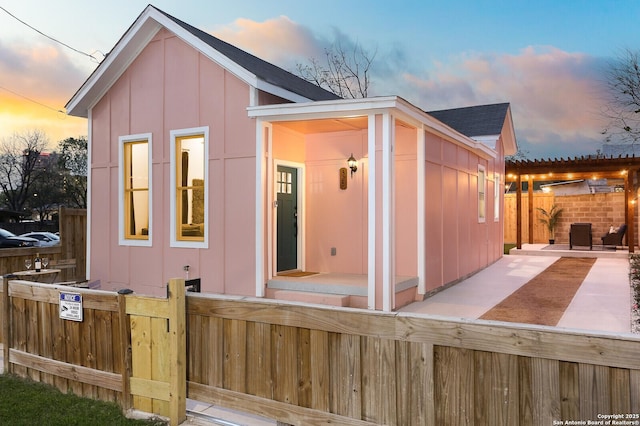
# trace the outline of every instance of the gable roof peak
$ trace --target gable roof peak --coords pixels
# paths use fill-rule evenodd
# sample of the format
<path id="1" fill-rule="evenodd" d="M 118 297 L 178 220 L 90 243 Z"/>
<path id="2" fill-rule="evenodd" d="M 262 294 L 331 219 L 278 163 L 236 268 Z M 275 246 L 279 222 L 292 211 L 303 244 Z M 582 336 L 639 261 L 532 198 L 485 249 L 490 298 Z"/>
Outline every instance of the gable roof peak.
<path id="1" fill-rule="evenodd" d="M 192 26 L 149 4 L 136 19 L 112 49 L 66 105 L 69 115 L 87 117 L 88 111 L 106 92 L 122 74 L 149 42 L 163 27 L 175 34 L 182 40 L 250 85 L 258 89 L 293 102 L 340 99 L 340 97 L 281 68 L 276 66 Z"/>

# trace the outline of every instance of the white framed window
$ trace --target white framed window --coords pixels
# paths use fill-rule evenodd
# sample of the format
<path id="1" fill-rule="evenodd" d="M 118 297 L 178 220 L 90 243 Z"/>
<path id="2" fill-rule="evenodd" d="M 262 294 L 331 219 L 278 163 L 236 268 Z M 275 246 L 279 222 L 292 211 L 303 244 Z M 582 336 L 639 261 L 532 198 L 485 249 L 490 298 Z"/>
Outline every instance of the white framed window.
<path id="1" fill-rule="evenodd" d="M 477 183 L 478 199 L 478 221 L 483 224 L 486 220 L 486 174 L 485 167 L 481 165 L 478 165 Z"/>
<path id="2" fill-rule="evenodd" d="M 500 201 L 502 194 L 503 188 L 502 181 L 500 173 L 495 172 L 494 175 L 494 221 L 497 222 L 500 220 Z"/>
<path id="3" fill-rule="evenodd" d="M 152 133 L 145 134 L 129 135 L 119 137 L 119 208 L 118 212 L 119 228 L 119 244 L 134 246 L 152 246 L 152 180 L 151 171 Z"/>
<path id="4" fill-rule="evenodd" d="M 208 126 L 188 129 L 174 130 L 170 132 L 171 155 L 170 172 L 170 246 L 175 247 L 208 248 L 208 194 L 209 190 L 208 177 L 208 161 L 209 131 Z"/>

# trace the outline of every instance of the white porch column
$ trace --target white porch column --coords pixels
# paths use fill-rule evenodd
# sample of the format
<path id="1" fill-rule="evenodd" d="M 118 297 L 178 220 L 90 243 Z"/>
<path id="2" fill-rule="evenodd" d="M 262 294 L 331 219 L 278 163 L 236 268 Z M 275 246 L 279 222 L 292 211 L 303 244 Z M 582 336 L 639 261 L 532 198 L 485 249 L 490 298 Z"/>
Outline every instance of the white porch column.
<path id="1" fill-rule="evenodd" d="M 426 170 L 426 160 L 425 131 L 424 126 L 421 126 L 416 129 L 417 135 L 417 192 L 416 196 L 417 202 L 417 256 L 418 294 L 424 295 L 426 292 L 426 238 L 425 234 L 426 218 L 425 204 Z"/>
<path id="2" fill-rule="evenodd" d="M 368 293 L 368 298 L 367 305 L 368 309 L 375 309 L 376 283 L 376 117 L 373 113 L 368 116 L 368 240 L 368 273 L 367 277 Z"/>
<path id="3" fill-rule="evenodd" d="M 267 180 L 268 172 L 267 168 L 268 164 L 265 149 L 270 140 L 270 136 L 268 132 L 268 128 L 261 119 L 256 119 L 256 194 L 255 239 L 255 262 L 256 268 L 255 275 L 256 297 L 265 297 L 265 278 L 264 273 L 267 254 L 264 235 L 265 218 L 268 224 L 269 208 L 265 213 L 265 206 L 268 195 L 268 191 Z"/>
<path id="4" fill-rule="evenodd" d="M 382 263 L 382 273 L 383 311 L 391 311 L 394 305 L 395 293 L 395 203 L 394 191 L 395 187 L 394 159 L 395 119 L 390 113 L 384 113 L 382 121 L 382 252 L 383 256 Z"/>

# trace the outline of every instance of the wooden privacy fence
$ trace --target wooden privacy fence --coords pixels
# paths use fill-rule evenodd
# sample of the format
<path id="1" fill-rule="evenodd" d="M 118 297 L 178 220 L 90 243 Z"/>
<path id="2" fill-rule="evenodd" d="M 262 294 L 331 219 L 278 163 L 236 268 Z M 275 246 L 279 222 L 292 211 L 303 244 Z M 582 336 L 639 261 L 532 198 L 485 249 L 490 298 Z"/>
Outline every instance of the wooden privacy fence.
<path id="1" fill-rule="evenodd" d="M 9 281 L 5 276 L 3 280 L 0 309 L 3 333 L 4 371 L 53 385 L 62 391 L 94 399 L 118 402 L 124 410 L 132 408 L 168 416 L 172 425 L 177 425 L 186 419 L 186 406 L 184 280 L 171 280 L 168 287 L 169 298 L 162 299 L 21 281 Z M 66 303 L 66 298 L 80 298 L 81 319 L 65 320 L 62 307 L 77 306 L 77 300 Z"/>
<path id="2" fill-rule="evenodd" d="M 367 424 L 420 425 L 551 425 L 554 420 L 596 419 L 601 413 L 640 413 L 640 338 L 630 335 L 619 336 L 587 333 L 515 324 L 434 319 L 407 313 L 386 313 L 340 308 L 301 306 L 262 300 L 239 300 L 235 298 L 187 295 L 188 360 L 187 381 L 189 398 L 264 415 L 285 423 L 300 425 L 321 424 L 361 425 Z"/>
<path id="3" fill-rule="evenodd" d="M 554 203 L 554 194 L 534 193 L 533 202 L 534 221 L 533 224 L 533 243 L 544 243 L 549 241 L 549 235 L 545 225 L 537 220 L 540 215 L 537 209 L 542 208 L 548 211 Z M 517 240 L 517 201 L 516 194 L 506 194 L 504 201 L 504 242 L 509 243 L 515 243 Z M 522 223 L 522 242 L 529 242 L 529 200 L 525 193 L 522 198 L 522 213 L 521 217 Z"/>
<path id="4" fill-rule="evenodd" d="M 36 253 L 47 257 L 52 261 L 75 259 L 75 267 L 70 269 L 62 270 L 60 281 L 82 280 L 86 279 L 86 209 L 70 209 L 62 207 L 59 214 L 59 228 L 61 241 L 59 245 L 47 247 L 21 248 L 6 248 L 0 249 L 0 276 L 25 269 L 24 260 L 35 258 Z"/>
<path id="5" fill-rule="evenodd" d="M 79 289 L 83 297 L 83 322 L 59 319 L 60 287 L 4 279 L 2 313 L 4 332 L 5 370 L 50 383 L 83 396 L 117 401 L 126 409 L 132 406 L 167 415 L 175 425 L 185 417 L 184 397 L 277 419 L 281 423 L 301 425 L 337 424 L 346 425 L 388 424 L 393 425 L 550 425 L 559 420 L 598 420 L 598 414 L 640 414 L 640 338 L 630 334 L 591 333 L 505 323 L 437 319 L 409 313 L 386 313 L 344 308 L 304 306 L 266 300 L 192 294 L 181 296 L 185 280 L 172 280 L 168 300 Z"/>

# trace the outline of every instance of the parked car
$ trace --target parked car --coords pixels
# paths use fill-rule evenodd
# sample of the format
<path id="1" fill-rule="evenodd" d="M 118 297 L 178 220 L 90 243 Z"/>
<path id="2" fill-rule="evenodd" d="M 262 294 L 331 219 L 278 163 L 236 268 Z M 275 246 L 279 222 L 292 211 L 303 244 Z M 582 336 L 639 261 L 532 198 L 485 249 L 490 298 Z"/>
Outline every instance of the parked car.
<path id="1" fill-rule="evenodd" d="M 39 246 L 39 240 L 29 237 L 17 236 L 11 232 L 4 229 L 0 228 L 0 248 L 32 247 Z"/>
<path id="2" fill-rule="evenodd" d="M 33 238 L 39 240 L 39 245 L 44 247 L 47 246 L 52 246 L 60 243 L 60 239 L 58 235 L 50 232 L 31 232 L 20 235 L 22 237 Z"/>

